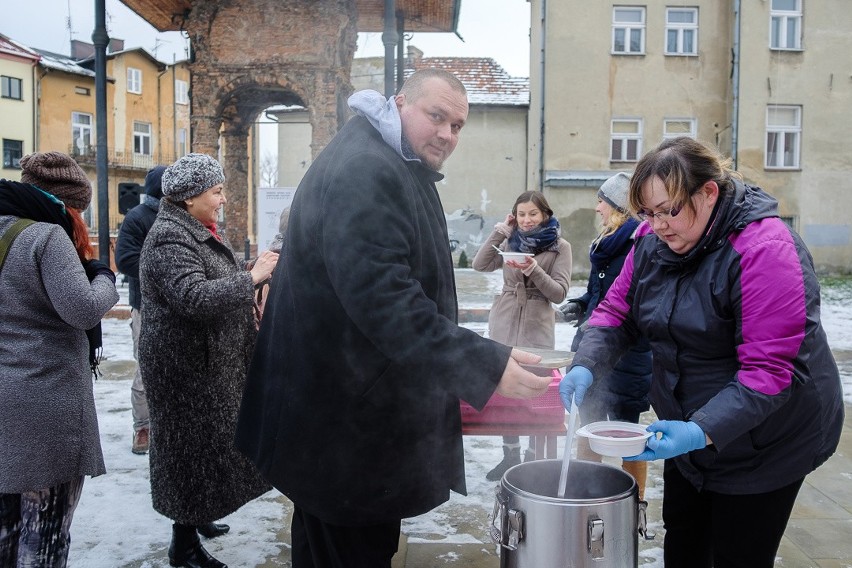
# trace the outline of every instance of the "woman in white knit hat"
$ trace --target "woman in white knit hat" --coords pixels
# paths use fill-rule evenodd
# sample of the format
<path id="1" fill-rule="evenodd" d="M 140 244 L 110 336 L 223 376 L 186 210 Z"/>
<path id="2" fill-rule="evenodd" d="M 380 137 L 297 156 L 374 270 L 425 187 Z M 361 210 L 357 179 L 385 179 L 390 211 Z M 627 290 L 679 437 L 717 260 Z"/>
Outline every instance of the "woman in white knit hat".
<path id="1" fill-rule="evenodd" d="M 586 293 L 581 297 L 568 300 L 560 309 L 566 321 L 576 321 L 579 328 L 572 344 L 572 351 L 576 351 L 583 336 L 586 322 L 597 305 L 604 297 L 621 270 L 633 242 L 639 221 L 628 213 L 628 193 L 630 178 L 628 174 L 620 172 L 605 181 L 598 191 L 595 211 L 601 216 L 602 229 L 590 246 L 590 260 L 591 266 Z M 595 382 L 587 392 L 584 404 L 580 408 L 581 424 L 605 420 L 616 420 L 638 423 L 640 414 L 650 408 L 648 394 L 651 378 L 651 353 L 647 341 L 643 338 L 622 357 L 609 376 Z M 644 492 L 647 474 L 647 461 L 624 461 L 622 467 L 637 480 L 640 500 L 644 500 Z M 578 438 L 578 459 L 601 462 L 601 457 L 590 450 L 588 438 Z"/>

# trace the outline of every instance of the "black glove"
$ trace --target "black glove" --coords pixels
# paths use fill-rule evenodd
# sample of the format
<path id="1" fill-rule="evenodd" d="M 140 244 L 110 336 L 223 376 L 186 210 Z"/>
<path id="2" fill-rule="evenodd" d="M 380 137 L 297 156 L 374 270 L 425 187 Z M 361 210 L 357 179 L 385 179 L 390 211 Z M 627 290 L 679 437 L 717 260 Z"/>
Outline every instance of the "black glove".
<path id="1" fill-rule="evenodd" d="M 83 267 L 90 282 L 98 275 L 105 275 L 109 277 L 114 284 L 116 280 L 115 274 L 106 263 L 96 259 L 89 259 L 83 263 Z"/>
<path id="2" fill-rule="evenodd" d="M 558 308 L 565 322 L 571 322 L 579 319 L 584 314 L 584 309 L 581 303 L 576 300 L 568 300 L 567 302 Z"/>

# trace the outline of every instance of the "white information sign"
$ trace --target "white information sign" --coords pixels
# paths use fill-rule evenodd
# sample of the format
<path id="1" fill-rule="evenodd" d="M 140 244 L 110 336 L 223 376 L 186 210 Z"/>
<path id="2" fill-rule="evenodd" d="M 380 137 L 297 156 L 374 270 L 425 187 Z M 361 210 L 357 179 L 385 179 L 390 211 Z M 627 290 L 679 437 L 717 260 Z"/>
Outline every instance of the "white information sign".
<path id="1" fill-rule="evenodd" d="M 257 247 L 258 253 L 268 249 L 278 232 L 281 212 L 291 205 L 296 188 L 292 187 L 280 188 L 262 188 L 258 188 L 257 209 Z"/>

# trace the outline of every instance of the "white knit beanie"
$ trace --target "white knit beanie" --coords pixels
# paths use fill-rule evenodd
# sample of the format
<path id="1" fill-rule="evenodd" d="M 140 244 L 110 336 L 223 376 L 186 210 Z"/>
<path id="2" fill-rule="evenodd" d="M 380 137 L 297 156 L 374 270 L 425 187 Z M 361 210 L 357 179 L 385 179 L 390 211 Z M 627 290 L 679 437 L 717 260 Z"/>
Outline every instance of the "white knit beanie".
<path id="1" fill-rule="evenodd" d="M 627 212 L 628 208 L 628 193 L 630 181 L 630 175 L 620 172 L 605 181 L 601 186 L 598 192 L 597 196 L 613 207 L 623 212 Z"/>

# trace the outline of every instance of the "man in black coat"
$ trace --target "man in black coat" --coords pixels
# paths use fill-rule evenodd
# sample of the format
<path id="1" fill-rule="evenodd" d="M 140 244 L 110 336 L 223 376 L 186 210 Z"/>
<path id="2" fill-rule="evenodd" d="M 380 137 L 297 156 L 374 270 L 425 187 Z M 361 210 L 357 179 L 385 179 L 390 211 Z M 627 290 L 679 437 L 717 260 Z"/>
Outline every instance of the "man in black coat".
<path id="1" fill-rule="evenodd" d="M 145 181 L 145 195 L 141 204 L 130 209 L 121 225 L 116 242 L 115 259 L 117 269 L 127 277 L 129 292 L 129 303 L 131 307 L 131 326 L 134 354 L 136 358 L 138 351 L 138 341 L 141 318 L 142 300 L 139 279 L 139 258 L 143 243 L 156 218 L 162 196 L 162 186 L 161 181 L 165 166 L 157 166 L 148 171 Z M 138 364 L 131 388 L 131 399 L 134 433 L 131 450 L 135 454 L 147 454 L 150 434 L 148 406 Z"/>
<path id="2" fill-rule="evenodd" d="M 373 90 L 356 93 L 348 102 L 356 114 L 314 161 L 295 194 L 281 260 L 273 278 L 238 420 L 236 444 L 276 488 L 293 500 L 292 555 L 294 568 L 319 566 L 389 568 L 398 543 L 401 519 L 421 514 L 448 500 L 450 490 L 466 494 L 459 399 L 481 409 L 495 390 L 509 397 L 528 398 L 544 393 L 550 380 L 522 369 L 518 362 L 535 363 L 540 358 L 491 341 L 457 325 L 457 299 L 445 217 L 435 184 L 442 176 L 438 171 L 454 149 L 468 113 L 466 90 L 456 77 L 444 71 L 429 69 L 412 74 L 397 96 L 387 100 Z"/>

